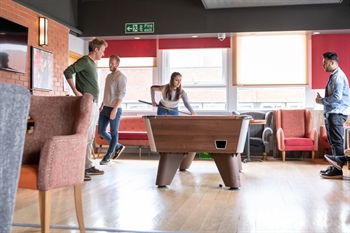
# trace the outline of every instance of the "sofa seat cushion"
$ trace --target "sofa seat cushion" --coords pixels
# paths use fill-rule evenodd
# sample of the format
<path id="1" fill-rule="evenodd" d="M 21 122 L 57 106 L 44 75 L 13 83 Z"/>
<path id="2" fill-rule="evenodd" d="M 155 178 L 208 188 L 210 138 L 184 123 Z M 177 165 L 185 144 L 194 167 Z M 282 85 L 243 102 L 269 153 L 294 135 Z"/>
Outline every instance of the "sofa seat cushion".
<path id="1" fill-rule="evenodd" d="M 148 140 L 147 132 L 139 131 L 119 131 L 118 134 L 118 139 L 121 140 Z"/>
<path id="2" fill-rule="evenodd" d="M 285 138 L 285 146 L 302 146 L 300 145 L 307 146 L 313 146 L 314 144 L 313 140 L 308 138 Z"/>
<path id="3" fill-rule="evenodd" d="M 39 171 L 39 167 L 38 165 L 22 164 L 20 172 L 19 182 L 18 183 L 18 187 L 21 188 L 36 190 L 38 189 L 37 186 L 38 175 Z"/>

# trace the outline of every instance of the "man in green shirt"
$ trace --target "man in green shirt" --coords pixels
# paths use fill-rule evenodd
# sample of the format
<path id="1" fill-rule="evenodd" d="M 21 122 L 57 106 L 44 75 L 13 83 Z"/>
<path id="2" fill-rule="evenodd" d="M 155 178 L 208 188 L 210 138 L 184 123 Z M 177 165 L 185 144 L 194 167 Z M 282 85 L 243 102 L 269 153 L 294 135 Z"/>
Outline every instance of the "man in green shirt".
<path id="1" fill-rule="evenodd" d="M 96 38 L 89 42 L 89 54 L 84 56 L 79 59 L 73 64 L 68 67 L 64 72 L 65 77 L 69 85 L 76 96 L 80 96 L 86 93 L 91 93 L 94 97 L 93 106 L 88 133 L 88 141 L 86 153 L 85 174 L 85 181 L 91 180 L 91 177 L 88 175 L 101 175 L 105 172 L 95 168 L 92 161 L 91 156 L 93 145 L 94 136 L 99 114 L 98 100 L 99 94 L 98 76 L 95 61 L 100 60 L 104 55 L 105 48 L 109 45 L 102 39 Z M 74 85 L 73 77 L 74 73 L 76 80 Z"/>

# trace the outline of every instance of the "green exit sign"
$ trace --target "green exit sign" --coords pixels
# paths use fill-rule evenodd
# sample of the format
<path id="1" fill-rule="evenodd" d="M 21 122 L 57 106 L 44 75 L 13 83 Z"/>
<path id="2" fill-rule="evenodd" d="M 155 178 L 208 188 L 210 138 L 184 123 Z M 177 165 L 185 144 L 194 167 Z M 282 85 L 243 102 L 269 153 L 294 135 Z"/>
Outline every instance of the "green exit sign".
<path id="1" fill-rule="evenodd" d="M 147 23 L 126 23 L 125 26 L 125 32 L 126 34 L 143 33 L 154 33 L 154 24 L 153 22 L 149 22 Z"/>

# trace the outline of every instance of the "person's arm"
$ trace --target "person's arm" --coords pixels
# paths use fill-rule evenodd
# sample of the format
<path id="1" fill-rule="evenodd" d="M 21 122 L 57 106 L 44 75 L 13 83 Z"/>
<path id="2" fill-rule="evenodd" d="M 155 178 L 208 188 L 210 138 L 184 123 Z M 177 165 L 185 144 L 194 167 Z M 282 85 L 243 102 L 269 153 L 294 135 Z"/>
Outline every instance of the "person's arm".
<path id="1" fill-rule="evenodd" d="M 82 93 L 77 90 L 74 84 L 73 79 L 74 78 L 68 78 L 67 81 L 73 92 L 76 96 L 82 96 Z"/>
<path id="2" fill-rule="evenodd" d="M 163 91 L 164 86 L 154 85 L 150 87 L 151 91 L 151 97 L 152 105 L 153 107 L 157 107 L 157 104 L 155 100 L 155 91 Z"/>
<path id="3" fill-rule="evenodd" d="M 110 115 L 110 119 L 113 120 L 116 118 L 116 114 L 118 109 L 121 104 L 124 97 L 126 93 L 126 86 L 127 80 L 125 76 L 120 76 L 118 79 L 117 90 L 116 90 L 117 95 L 117 99 L 115 104 L 114 105 Z"/>
<path id="4" fill-rule="evenodd" d="M 191 113 L 191 115 L 197 115 L 192 108 L 190 104 L 186 93 L 185 92 L 184 90 L 181 95 L 183 102 L 185 106 Z"/>
<path id="5" fill-rule="evenodd" d="M 67 81 L 73 92 L 76 96 L 81 96 L 82 94 L 81 92 L 77 90 L 73 80 L 73 75 L 83 70 L 87 67 L 87 63 L 88 61 L 83 57 L 79 59 L 76 62 L 69 66 L 68 66 L 64 72 L 64 75 L 67 80 Z"/>
<path id="6" fill-rule="evenodd" d="M 332 94 L 326 97 L 320 99 L 320 102 L 324 105 L 329 105 L 342 99 L 344 84 L 343 79 L 339 76 L 337 76 L 333 78 L 332 88 L 333 92 Z"/>
<path id="7" fill-rule="evenodd" d="M 102 101 L 99 109 L 100 113 L 101 112 L 104 106 L 104 103 Z"/>

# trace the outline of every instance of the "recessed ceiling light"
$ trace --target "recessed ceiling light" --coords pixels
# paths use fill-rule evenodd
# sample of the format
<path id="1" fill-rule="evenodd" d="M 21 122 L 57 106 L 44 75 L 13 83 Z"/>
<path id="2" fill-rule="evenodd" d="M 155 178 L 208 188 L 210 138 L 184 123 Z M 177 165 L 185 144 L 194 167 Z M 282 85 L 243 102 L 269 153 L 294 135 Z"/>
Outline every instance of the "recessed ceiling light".
<path id="1" fill-rule="evenodd" d="M 197 35 L 193 35 L 192 38 L 197 38 L 198 36 Z"/>
<path id="2" fill-rule="evenodd" d="M 320 34 L 320 32 L 314 32 L 311 34 L 315 35 Z"/>
<path id="3" fill-rule="evenodd" d="M 134 39 L 140 39 L 140 37 L 134 37 Z"/>

